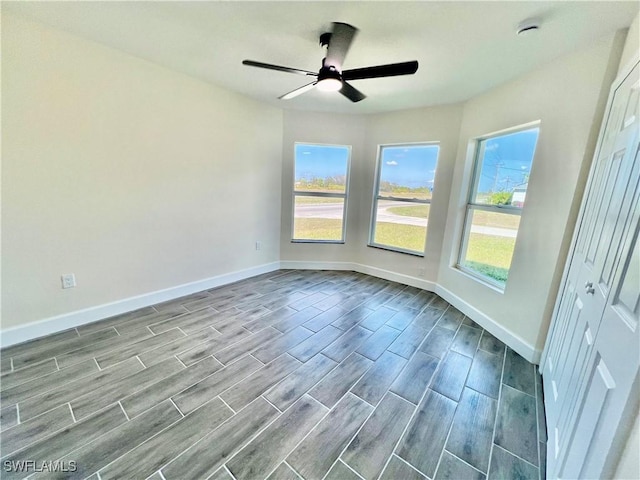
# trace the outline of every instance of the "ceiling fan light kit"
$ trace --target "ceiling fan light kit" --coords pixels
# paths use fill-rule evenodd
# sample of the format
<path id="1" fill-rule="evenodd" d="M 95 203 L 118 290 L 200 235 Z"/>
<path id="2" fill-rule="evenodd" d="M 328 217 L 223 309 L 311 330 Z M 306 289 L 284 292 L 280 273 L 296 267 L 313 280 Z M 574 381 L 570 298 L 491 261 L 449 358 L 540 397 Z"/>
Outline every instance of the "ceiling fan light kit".
<path id="1" fill-rule="evenodd" d="M 316 73 L 305 70 L 264 63 L 251 60 L 243 60 L 244 65 L 302 75 L 317 77 L 316 81 L 298 88 L 279 97 L 279 99 L 286 100 L 296 97 L 314 88 L 323 91 L 338 91 L 354 103 L 367 97 L 346 81 L 414 74 L 418 68 L 418 62 L 414 61 L 368 67 L 349 70 L 343 70 L 342 65 L 358 29 L 345 23 L 334 22 L 332 32 L 323 33 L 320 37 L 320 45 L 327 48 L 326 56 L 323 60 L 322 68 Z"/>

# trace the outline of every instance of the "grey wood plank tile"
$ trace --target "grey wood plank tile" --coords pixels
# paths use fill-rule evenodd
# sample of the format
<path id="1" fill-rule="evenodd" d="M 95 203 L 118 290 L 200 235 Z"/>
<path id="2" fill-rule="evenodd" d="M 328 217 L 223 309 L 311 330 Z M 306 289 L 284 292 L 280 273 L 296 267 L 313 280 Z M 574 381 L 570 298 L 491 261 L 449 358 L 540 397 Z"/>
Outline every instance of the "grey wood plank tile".
<path id="1" fill-rule="evenodd" d="M 195 312 L 203 309 L 212 308 L 219 311 L 232 307 L 239 297 L 237 294 L 228 293 L 217 297 L 212 296 L 198 300 L 190 301 L 182 306 L 190 312 Z"/>
<path id="2" fill-rule="evenodd" d="M 217 330 L 224 333 L 224 332 L 236 329 L 255 320 L 259 319 L 272 312 L 263 307 L 259 306 L 249 310 L 242 311 L 234 307 L 234 310 L 229 310 L 222 313 L 228 313 L 228 316 L 215 320 L 212 325 Z"/>
<path id="3" fill-rule="evenodd" d="M 287 306 L 284 306 L 265 315 L 246 323 L 242 324 L 243 327 L 253 333 L 263 329 L 283 320 L 299 312 Z"/>
<path id="4" fill-rule="evenodd" d="M 90 360 L 94 363 L 92 359 L 99 355 L 127 346 L 142 340 L 147 339 L 153 336 L 151 332 L 145 327 L 129 332 L 125 335 L 115 336 L 103 341 L 98 344 L 88 344 L 77 350 L 65 353 L 57 356 L 56 360 L 60 368 L 66 368 L 80 362 L 84 362 Z"/>
<path id="5" fill-rule="evenodd" d="M 315 316 L 303 324 L 304 327 L 315 332 L 322 330 L 329 325 L 346 313 L 338 307 L 332 307 Z"/>
<path id="6" fill-rule="evenodd" d="M 315 304 L 315 303 L 319 302 L 328 297 L 328 295 L 320 292 L 316 292 L 301 299 L 289 304 L 290 307 L 299 311 L 304 309 Z"/>
<path id="7" fill-rule="evenodd" d="M 42 475 L 36 475 L 34 478 L 83 479 L 99 470 L 130 451 L 183 417 L 169 401 L 164 401 L 135 419 L 115 428 L 79 449 L 67 455 L 63 460 L 76 461 L 77 469 L 74 473 L 62 472 L 52 475 L 48 471 Z"/>
<path id="8" fill-rule="evenodd" d="M 10 406 L 0 409 L 0 431 L 3 431 L 18 424 L 18 418 L 17 407 L 14 405 Z"/>
<path id="9" fill-rule="evenodd" d="M 507 348 L 507 352 L 505 358 L 503 383 L 526 393 L 535 397 L 535 374 L 534 365 L 530 363 L 518 354 L 509 348 Z"/>
<path id="10" fill-rule="evenodd" d="M 432 382 L 431 387 L 433 390 L 446 396 L 457 402 L 460 398 L 462 392 L 472 363 L 472 359 L 456 352 L 450 351 L 443 360 L 437 373 Z"/>
<path id="11" fill-rule="evenodd" d="M 538 465 L 538 448 L 536 411 L 535 398 L 503 384 L 496 425 L 494 442 L 502 447 L 534 465 Z"/>
<path id="12" fill-rule="evenodd" d="M 465 316 L 464 314 L 451 305 L 446 309 L 446 310 L 438 322 L 438 326 L 449 329 L 456 331 L 461 324 Z"/>
<path id="13" fill-rule="evenodd" d="M 431 331 L 421 346 L 419 350 L 434 357 L 442 359 L 448 351 L 455 335 L 455 331 L 436 326 Z"/>
<path id="14" fill-rule="evenodd" d="M 267 392 L 264 397 L 281 411 L 285 411 L 287 409 L 326 375 L 337 366 L 337 363 L 319 353 Z"/>
<path id="15" fill-rule="evenodd" d="M 165 311 L 161 313 L 157 313 L 148 317 L 138 318 L 116 326 L 115 327 L 121 335 L 125 335 L 133 331 L 146 327 L 151 324 L 167 320 L 179 319 L 183 315 L 187 313 L 183 307 L 177 307 L 171 311 Z"/>
<path id="16" fill-rule="evenodd" d="M 439 309 L 444 310 L 445 310 L 449 307 L 449 303 L 444 300 L 440 296 L 436 295 L 436 296 L 431 302 L 429 305 L 430 307 Z"/>
<path id="17" fill-rule="evenodd" d="M 452 455 L 445 450 L 439 465 L 435 478 L 435 480 L 459 480 L 463 479 L 468 480 L 485 480 L 486 475 L 468 465 L 458 458 Z"/>
<path id="18" fill-rule="evenodd" d="M 388 348 L 387 350 L 403 357 L 409 359 L 417 349 L 427 335 L 429 331 L 412 323 L 404 330 Z"/>
<path id="19" fill-rule="evenodd" d="M 294 292 L 290 294 L 280 295 L 269 295 L 259 301 L 259 305 L 264 307 L 271 311 L 274 311 L 286 306 L 306 296 L 303 292 Z"/>
<path id="20" fill-rule="evenodd" d="M 312 318 L 322 313 L 322 311 L 312 306 L 311 306 L 301 310 L 297 313 L 275 323 L 272 326 L 276 329 L 284 333 L 288 332 L 298 326 L 302 325 Z"/>
<path id="21" fill-rule="evenodd" d="M 173 310 L 177 306 L 181 306 L 186 303 L 205 298 L 209 298 L 210 294 L 206 291 L 201 291 L 203 292 L 198 292 L 178 298 L 169 301 L 154 305 L 154 309 L 159 312 L 162 312 L 168 310 Z"/>
<path id="22" fill-rule="evenodd" d="M 499 447 L 495 446 L 493 450 L 490 469 L 488 477 L 489 480 L 500 479 L 534 480 L 539 478 L 538 468 L 530 464 Z"/>
<path id="23" fill-rule="evenodd" d="M 391 393 L 387 393 L 344 452 L 340 458 L 366 480 L 375 480 L 382 472 L 388 459 L 401 436 L 415 409 L 414 405 Z"/>
<path id="24" fill-rule="evenodd" d="M 268 363 L 270 362 L 282 354 L 292 349 L 311 336 L 314 333 L 300 325 L 287 333 L 270 340 L 262 347 L 254 351 L 252 355 L 263 363 Z"/>
<path id="25" fill-rule="evenodd" d="M 486 473 L 489 465 L 489 458 L 493 441 L 493 431 L 497 408 L 497 400 L 467 388 L 464 391 L 456 411 L 452 427 L 445 448 L 450 452 L 482 472 Z"/>
<path id="26" fill-rule="evenodd" d="M 346 395 L 294 450 L 287 458 L 288 463 L 305 478 L 322 478 L 330 469 L 333 464 L 350 441 L 353 436 L 370 414 L 373 408 L 365 402 L 352 395 Z"/>
<path id="27" fill-rule="evenodd" d="M 284 354 L 275 360 L 261 368 L 219 396 L 234 410 L 238 411 L 295 370 L 303 364 L 287 354 Z"/>
<path id="28" fill-rule="evenodd" d="M 365 307 L 363 305 L 359 305 L 359 306 L 341 316 L 337 320 L 332 323 L 333 326 L 345 331 L 350 329 L 354 326 L 358 324 L 365 319 L 371 314 L 373 313 L 373 310 Z"/>
<path id="29" fill-rule="evenodd" d="M 129 418 L 133 418 L 157 404 L 179 393 L 189 387 L 208 377 L 221 369 L 222 365 L 210 356 L 196 363 L 185 369 L 178 369 L 175 373 L 161 378 L 145 388 L 140 389 L 136 392 L 128 395 L 122 399 L 120 403 L 127 414 Z"/>
<path id="30" fill-rule="evenodd" d="M 406 287 L 405 289 L 396 295 L 391 299 L 385 305 L 391 308 L 398 309 L 408 305 L 408 304 L 416 295 L 412 289 L 412 287 Z"/>
<path id="31" fill-rule="evenodd" d="M 283 336 L 280 332 L 270 327 L 268 327 L 239 341 L 224 349 L 214 353 L 214 356 L 217 360 L 226 365 L 251 352 L 270 340 Z"/>
<path id="32" fill-rule="evenodd" d="M 390 390 L 400 396 L 414 404 L 417 405 L 428 387 L 440 361 L 436 358 L 418 351 L 408 363 L 402 372 L 391 385 Z"/>
<path id="33" fill-rule="evenodd" d="M 96 363 L 92 360 L 87 360 L 44 376 L 2 391 L 0 394 L 0 402 L 4 405 L 11 405 L 53 389 L 68 382 L 74 381 L 95 373 L 99 371 Z"/>
<path id="34" fill-rule="evenodd" d="M 133 358 L 109 369 L 99 371 L 74 381 L 63 384 L 51 390 L 45 392 L 40 395 L 32 397 L 20 403 L 20 411 L 21 419 L 25 421 L 57 406 L 69 402 L 78 397 L 84 395 L 112 382 L 116 382 L 123 378 L 144 369 L 137 359 Z"/>
<path id="35" fill-rule="evenodd" d="M 261 362 L 250 356 L 246 356 L 217 372 L 209 376 L 187 388 L 171 398 L 181 411 L 186 414 L 194 410 L 256 371 L 263 366 Z"/>
<path id="36" fill-rule="evenodd" d="M 251 336 L 251 332 L 241 329 L 225 333 L 221 335 L 209 339 L 197 345 L 196 346 L 177 355 L 177 358 L 184 364 L 189 366 L 209 356 L 233 345 L 238 342 Z"/>
<path id="37" fill-rule="evenodd" d="M 482 350 L 478 350 L 473 360 L 473 362 L 466 384 L 470 388 L 487 395 L 498 400 L 503 363 L 503 355 L 495 355 Z"/>
<path id="38" fill-rule="evenodd" d="M 540 480 L 546 480 L 547 476 L 546 471 L 546 450 L 547 446 L 546 443 L 539 442 L 539 468 Z"/>
<path id="39" fill-rule="evenodd" d="M 364 342 L 359 346 L 356 352 L 374 361 L 378 359 L 395 340 L 400 335 L 400 331 L 384 325 L 377 330 Z"/>
<path id="40" fill-rule="evenodd" d="M 185 334 L 177 329 L 175 329 L 123 347 L 118 348 L 95 357 L 100 368 L 106 368 L 129 359 L 163 344 L 185 336 Z"/>
<path id="41" fill-rule="evenodd" d="M 325 298 L 315 303 L 314 307 L 319 309 L 325 311 L 332 309 L 348 298 L 347 294 L 341 292 L 337 292 L 329 295 Z"/>
<path id="42" fill-rule="evenodd" d="M 340 362 L 346 358 L 360 346 L 373 332 L 356 325 L 345 333 L 345 334 L 337 339 L 330 345 L 323 350 L 322 353 L 335 361 Z"/>
<path id="43" fill-rule="evenodd" d="M 3 374 L 0 378 L 0 389 L 3 391 L 20 384 L 25 383 L 34 379 L 40 377 L 57 370 L 57 366 L 54 359 L 46 360 L 38 364 L 35 364 L 10 373 Z"/>
<path id="44" fill-rule="evenodd" d="M 177 372 L 182 372 L 185 368 L 174 356 L 162 362 L 111 383 L 94 388 L 91 392 L 78 397 L 70 402 L 74 415 L 76 419 L 82 419 L 104 407 L 120 400 L 131 394 L 144 389 Z"/>
<path id="45" fill-rule="evenodd" d="M 38 338 L 25 342 L 5 347 L 1 351 L 2 359 L 3 363 L 13 356 L 18 356 L 30 352 L 34 352 L 43 347 L 50 347 L 54 345 L 64 343 L 70 340 L 78 339 L 79 335 L 75 328 Z"/>
<path id="46" fill-rule="evenodd" d="M 405 305 L 409 307 L 420 310 L 427 306 L 435 299 L 436 295 L 435 293 L 426 291 L 422 290 Z"/>
<path id="47" fill-rule="evenodd" d="M 397 311 L 392 309 L 385 306 L 380 306 L 374 310 L 373 313 L 364 318 L 359 325 L 372 331 L 376 331 L 382 327 L 390 318 L 396 315 Z M 370 307 L 367 305 L 368 308 L 372 308 Z"/>
<path id="48" fill-rule="evenodd" d="M 278 467 L 268 478 L 267 480 L 300 480 L 300 478 L 294 470 L 290 466 L 283 462 Z M 229 480 L 233 480 L 231 476 L 229 476 Z"/>
<path id="49" fill-rule="evenodd" d="M 328 410 L 318 402 L 307 396 L 303 396 L 293 405 L 236 454 L 226 465 L 234 477 L 239 480 L 248 480 L 264 476 L 269 472 L 275 469 L 318 422 L 324 417 Z"/>
<path id="50" fill-rule="evenodd" d="M 44 346 L 33 352 L 28 352 L 21 355 L 12 357 L 14 370 L 38 363 L 66 352 L 72 351 L 81 348 L 86 345 L 91 344 L 95 344 L 101 341 L 117 336 L 119 334 L 113 329 L 107 329 L 81 337 L 69 340 L 65 342 L 48 347 Z"/>
<path id="51" fill-rule="evenodd" d="M 389 387 L 400 373 L 407 362 L 404 358 L 389 352 L 385 352 L 356 384 L 351 390 L 351 392 L 374 406 L 380 401 Z"/>
<path id="52" fill-rule="evenodd" d="M 206 478 L 218 468 L 249 441 L 266 425 L 278 416 L 277 410 L 261 397 L 256 400 L 228 420 L 222 425 L 204 437 L 162 469 L 162 473 L 167 480 L 191 478 L 195 479 Z"/>
<path id="53" fill-rule="evenodd" d="M 538 437 L 541 442 L 546 443 L 547 441 L 547 434 L 545 413 L 544 400 L 544 393 L 542 381 L 542 377 L 539 372 L 539 368 L 536 368 L 535 374 L 536 382 L 536 400 L 537 408 L 538 430 Z"/>
<path id="54" fill-rule="evenodd" d="M 324 349 L 345 333 L 343 331 L 332 326 L 329 325 L 311 336 L 289 351 L 288 353 L 303 362 L 305 362 Z"/>
<path id="55" fill-rule="evenodd" d="M 466 325 L 461 325 L 456 335 L 450 348 L 454 351 L 473 358 L 477 348 L 481 335 L 481 330 L 476 329 Z"/>
<path id="56" fill-rule="evenodd" d="M 393 454 L 383 473 L 379 480 L 426 480 L 426 477 Z"/>
<path id="57" fill-rule="evenodd" d="M 2 374 L 9 373 L 12 369 L 11 360 L 10 356 L 3 354 L 0 351 L 0 373 Z"/>
<path id="58" fill-rule="evenodd" d="M 483 329 L 481 326 L 471 319 L 468 317 L 466 315 L 463 321 L 463 325 L 466 325 L 476 329 L 483 330 Z"/>
<path id="59" fill-rule="evenodd" d="M 499 340 L 490 333 L 484 329 L 482 336 L 479 346 L 480 349 L 486 351 L 490 353 L 502 355 L 504 352 L 505 344 Z"/>
<path id="60" fill-rule="evenodd" d="M 432 478 L 435 472 L 457 405 L 454 401 L 434 391 L 429 390 L 419 405 L 418 409 L 407 430 L 396 449 L 396 454 L 428 477 Z"/>
<path id="61" fill-rule="evenodd" d="M 186 327 L 193 327 L 196 325 L 200 327 L 200 329 L 210 325 L 218 318 L 224 314 L 216 311 L 215 309 L 210 308 L 206 308 L 195 312 L 185 313 L 179 316 L 152 323 L 148 325 L 149 329 L 155 334 L 163 333 L 177 327 L 182 328 L 184 332 Z"/>
<path id="62" fill-rule="evenodd" d="M 235 480 L 229 472 L 223 467 L 221 467 L 211 476 L 206 480 Z M 158 480 L 164 480 L 159 474 L 158 475 Z"/>
<path id="63" fill-rule="evenodd" d="M 429 331 L 436 325 L 438 321 L 443 315 L 443 311 L 435 308 L 426 307 L 411 323 Z"/>
<path id="64" fill-rule="evenodd" d="M 354 353 L 342 362 L 308 393 L 329 408 L 334 406 L 346 393 L 352 386 L 374 363 L 365 357 Z"/>
<path id="65" fill-rule="evenodd" d="M 362 479 L 339 459 L 334 465 L 326 476 L 324 480 L 360 480 Z"/>
<path id="66" fill-rule="evenodd" d="M 108 408 L 49 437 L 43 439 L 13 454 L 4 457 L 3 461 L 18 461 L 35 460 L 39 462 L 57 460 L 69 453 L 83 446 L 104 434 L 125 423 L 127 420 L 121 408 L 117 404 Z M 29 472 L 3 472 L 3 478 L 25 478 Z"/>
<path id="67" fill-rule="evenodd" d="M 366 307 L 374 309 L 378 309 L 391 299 L 392 299 L 394 295 L 387 293 L 383 291 L 379 291 L 369 298 L 363 303 Z M 388 310 L 393 310 L 392 308 Z"/>
<path id="68" fill-rule="evenodd" d="M 340 308 L 347 312 L 352 310 L 363 303 L 370 298 L 370 295 L 362 293 L 355 293 L 350 295 L 347 299 L 343 300 L 340 304 L 338 304 Z M 348 291 L 344 290 L 345 294 Z"/>
<path id="69" fill-rule="evenodd" d="M 78 333 L 83 336 L 111 327 L 117 327 L 125 324 L 130 321 L 137 320 L 141 318 L 154 318 L 159 313 L 152 307 L 145 307 L 140 309 L 111 317 L 95 322 L 77 327 Z M 186 313 L 186 309 L 183 309 L 183 313 Z"/>
<path id="70" fill-rule="evenodd" d="M 194 333 L 165 344 L 141 354 L 138 356 L 145 366 L 149 367 L 192 348 L 196 345 L 202 344 L 208 340 L 220 337 L 222 334 L 211 328 L 206 328 Z"/>
<path id="71" fill-rule="evenodd" d="M 61 429 L 73 423 L 73 418 L 68 404 L 64 404 L 48 412 L 8 429 L 3 429 L 0 435 L 2 447 L 2 455 L 5 456 L 51 435 Z"/>
<path id="72" fill-rule="evenodd" d="M 215 398 L 209 402 L 140 445 L 104 468 L 99 473 L 103 480 L 145 478 L 157 471 L 167 463 L 221 425 L 233 415 L 231 411 L 219 398 Z"/>
<path id="73" fill-rule="evenodd" d="M 404 308 L 397 313 L 386 322 L 386 325 L 399 330 L 404 330 L 417 316 L 419 312 L 413 309 L 408 308 Z"/>

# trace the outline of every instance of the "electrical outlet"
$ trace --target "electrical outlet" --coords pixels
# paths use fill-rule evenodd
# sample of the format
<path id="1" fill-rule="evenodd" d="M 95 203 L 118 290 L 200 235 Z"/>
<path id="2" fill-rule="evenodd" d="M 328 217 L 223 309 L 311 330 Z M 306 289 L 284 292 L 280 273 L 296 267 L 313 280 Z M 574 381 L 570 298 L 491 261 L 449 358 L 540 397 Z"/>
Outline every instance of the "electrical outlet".
<path id="1" fill-rule="evenodd" d="M 262 246 L 262 242 L 260 241 L 256 241 L 255 243 L 255 247 L 256 251 L 257 251 L 261 250 Z"/>
<path id="2" fill-rule="evenodd" d="M 65 289 L 72 288 L 76 286 L 75 274 L 63 274 L 61 277 L 62 288 Z"/>
<path id="3" fill-rule="evenodd" d="M 418 272 L 418 276 L 421 277 L 425 277 L 426 273 L 426 269 L 424 268 L 419 268 Z"/>

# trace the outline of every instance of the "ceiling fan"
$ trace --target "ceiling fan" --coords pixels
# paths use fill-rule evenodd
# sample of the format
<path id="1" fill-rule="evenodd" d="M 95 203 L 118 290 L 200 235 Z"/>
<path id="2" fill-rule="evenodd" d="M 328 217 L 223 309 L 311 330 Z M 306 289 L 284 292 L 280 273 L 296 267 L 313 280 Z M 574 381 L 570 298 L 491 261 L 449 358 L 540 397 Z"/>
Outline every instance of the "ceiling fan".
<path id="1" fill-rule="evenodd" d="M 334 22 L 332 32 L 323 33 L 320 37 L 320 45 L 327 48 L 327 53 L 322 62 L 322 66 L 318 73 L 305 70 L 264 63 L 251 60 L 243 60 L 244 65 L 309 76 L 316 77 L 315 81 L 298 88 L 279 97 L 284 100 L 293 98 L 314 88 L 324 91 L 338 91 L 353 102 L 358 102 L 367 97 L 346 81 L 414 74 L 418 68 L 418 61 L 413 61 L 375 66 L 346 70 L 342 70 L 343 63 L 358 29 L 346 23 Z"/>

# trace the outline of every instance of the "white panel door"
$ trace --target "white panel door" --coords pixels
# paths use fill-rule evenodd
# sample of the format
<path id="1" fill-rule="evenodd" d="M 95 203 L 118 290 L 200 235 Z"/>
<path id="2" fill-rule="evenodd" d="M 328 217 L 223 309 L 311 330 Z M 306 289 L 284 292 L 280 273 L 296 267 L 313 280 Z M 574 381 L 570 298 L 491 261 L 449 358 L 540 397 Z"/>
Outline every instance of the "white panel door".
<path id="1" fill-rule="evenodd" d="M 637 65 L 613 93 L 588 191 L 585 197 L 582 217 L 564 287 L 545 352 L 542 368 L 548 431 L 547 471 L 549 478 L 583 478 L 603 472 L 612 441 L 602 447 L 600 437 L 592 437 L 604 428 L 602 422 L 604 418 L 612 419 L 620 412 L 618 403 L 626 404 L 634 377 L 629 372 L 637 374 L 639 361 L 637 329 L 629 318 L 637 318 L 637 304 L 625 314 L 626 320 L 622 320 L 619 291 L 629 292 L 635 277 L 628 274 L 632 270 L 640 270 L 640 264 L 633 264 L 633 239 L 638 230 L 638 195 L 640 172 L 638 153 L 639 130 L 638 97 L 640 90 L 640 73 Z M 624 348 L 621 355 L 612 355 L 610 344 L 604 345 L 601 338 L 611 340 L 612 336 L 621 336 L 617 344 Z M 625 293 L 625 305 L 630 301 L 629 294 Z M 620 363 L 621 356 L 627 359 Z"/>

